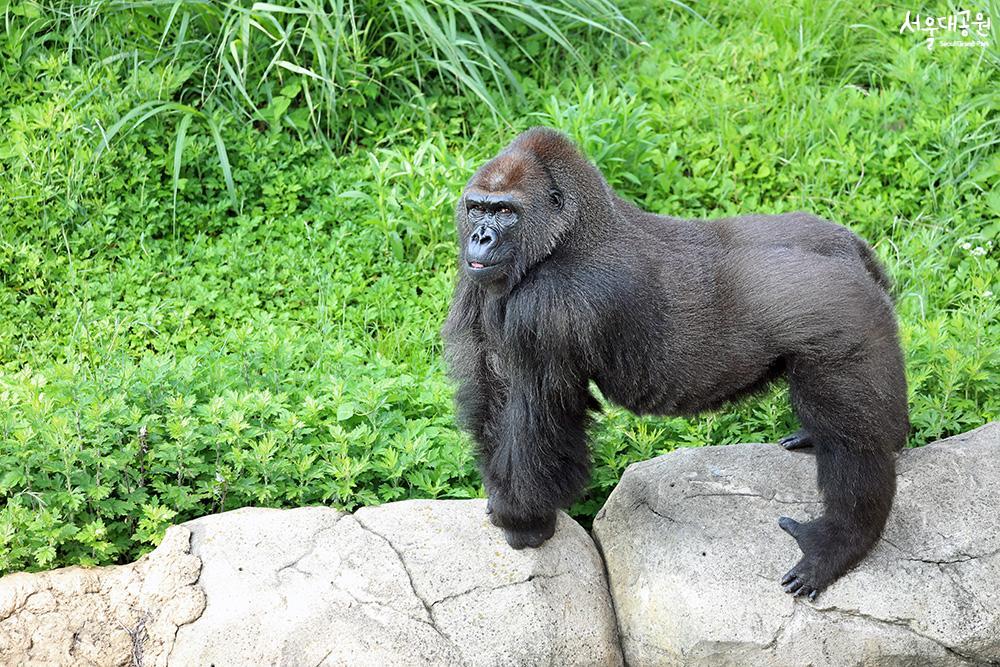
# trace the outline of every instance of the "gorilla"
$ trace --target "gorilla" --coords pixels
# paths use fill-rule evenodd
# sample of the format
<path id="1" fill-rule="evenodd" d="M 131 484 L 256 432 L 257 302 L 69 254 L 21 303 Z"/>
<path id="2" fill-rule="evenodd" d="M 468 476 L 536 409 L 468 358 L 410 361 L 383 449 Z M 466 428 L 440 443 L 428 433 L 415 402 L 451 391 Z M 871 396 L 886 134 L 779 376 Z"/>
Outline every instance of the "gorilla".
<path id="1" fill-rule="evenodd" d="M 870 247 L 850 230 L 804 212 L 695 221 L 649 213 L 620 198 L 567 138 L 552 129 L 533 127 L 474 173 L 458 201 L 459 277 L 444 330 L 446 360 L 455 383 L 458 421 L 475 441 L 491 519 L 514 549 L 539 546 L 554 533 L 557 509 L 569 506 L 588 484 L 587 416 L 600 405 L 589 390 L 592 381 L 607 400 L 641 415 L 695 415 L 757 392 L 779 377 L 786 377 L 801 430 L 781 442 L 787 449 L 813 448 L 825 513 L 805 523 L 781 516 L 777 524 L 796 540 L 803 556 L 780 581 L 786 593 L 812 598 L 863 559 L 881 535 L 895 495 L 895 455 L 909 435 L 906 381 L 889 280 Z"/>

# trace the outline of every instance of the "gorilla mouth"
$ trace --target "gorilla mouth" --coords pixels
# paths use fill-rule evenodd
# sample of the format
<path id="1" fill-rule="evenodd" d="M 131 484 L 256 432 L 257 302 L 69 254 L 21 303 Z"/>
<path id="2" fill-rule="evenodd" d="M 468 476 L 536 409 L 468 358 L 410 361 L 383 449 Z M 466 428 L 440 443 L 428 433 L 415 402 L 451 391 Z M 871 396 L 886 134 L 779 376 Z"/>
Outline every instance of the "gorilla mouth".
<path id="1" fill-rule="evenodd" d="M 465 269 L 469 277 L 478 282 L 485 281 L 490 281 L 498 278 L 503 275 L 503 269 L 504 261 L 491 261 L 467 260 Z"/>
<path id="2" fill-rule="evenodd" d="M 482 271 L 494 268 L 498 266 L 504 262 L 493 262 L 487 263 L 480 261 L 473 261 L 471 260 L 467 262 L 467 267 L 475 271 Z"/>

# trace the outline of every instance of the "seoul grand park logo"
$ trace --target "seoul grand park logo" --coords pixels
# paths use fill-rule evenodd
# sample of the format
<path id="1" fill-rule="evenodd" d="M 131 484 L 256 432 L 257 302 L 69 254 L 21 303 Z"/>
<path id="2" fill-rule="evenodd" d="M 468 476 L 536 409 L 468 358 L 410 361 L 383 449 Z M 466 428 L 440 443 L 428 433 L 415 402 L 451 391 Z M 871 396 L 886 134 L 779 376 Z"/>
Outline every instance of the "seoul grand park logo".
<path id="1" fill-rule="evenodd" d="M 945 15 L 939 16 L 909 12 L 908 10 L 899 30 L 900 34 L 910 32 L 925 37 L 927 49 L 939 47 L 987 47 L 992 25 L 990 17 L 985 11 L 975 12 L 964 10 Z"/>

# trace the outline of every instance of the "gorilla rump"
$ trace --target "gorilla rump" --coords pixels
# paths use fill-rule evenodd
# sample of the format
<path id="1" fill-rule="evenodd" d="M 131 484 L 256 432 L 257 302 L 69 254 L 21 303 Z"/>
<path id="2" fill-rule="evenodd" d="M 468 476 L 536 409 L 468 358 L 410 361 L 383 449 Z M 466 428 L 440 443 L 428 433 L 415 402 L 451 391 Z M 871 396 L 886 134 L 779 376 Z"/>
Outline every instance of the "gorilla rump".
<path id="1" fill-rule="evenodd" d="M 449 368 L 458 385 L 456 399 L 460 423 L 475 438 L 491 518 L 513 548 L 538 547 L 554 533 L 557 509 L 572 504 L 589 481 L 588 413 L 599 405 L 588 389 L 592 380 L 607 399 L 638 414 L 688 415 L 716 408 L 761 389 L 781 375 L 788 379 L 792 405 L 803 429 L 782 441 L 787 448 L 814 447 L 825 506 L 823 515 L 802 524 L 784 516 L 777 523 L 795 539 L 804 555 L 780 581 L 788 593 L 813 597 L 860 561 L 881 535 L 895 493 L 895 455 L 909 433 L 904 370 L 888 280 L 869 246 L 846 228 L 805 213 L 753 215 L 713 220 L 688 220 L 647 213 L 617 196 L 601 175 L 562 134 L 537 127 L 522 134 L 472 176 L 456 207 L 460 247 L 459 278 L 444 331 Z"/>

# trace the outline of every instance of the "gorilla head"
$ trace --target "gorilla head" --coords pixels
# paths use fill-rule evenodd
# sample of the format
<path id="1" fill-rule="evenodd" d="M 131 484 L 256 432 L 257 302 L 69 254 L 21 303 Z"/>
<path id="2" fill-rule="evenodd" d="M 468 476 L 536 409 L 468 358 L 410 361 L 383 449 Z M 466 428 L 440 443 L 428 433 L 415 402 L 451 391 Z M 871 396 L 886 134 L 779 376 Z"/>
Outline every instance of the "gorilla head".
<path id="1" fill-rule="evenodd" d="M 548 257 L 561 240 L 573 235 L 581 199 L 589 190 L 602 189 L 601 177 L 562 135 L 544 128 L 537 128 L 521 135 L 502 152 L 479 169 L 469 181 L 456 207 L 456 221 L 460 242 L 461 269 L 475 284 L 512 287 L 536 264 Z"/>

